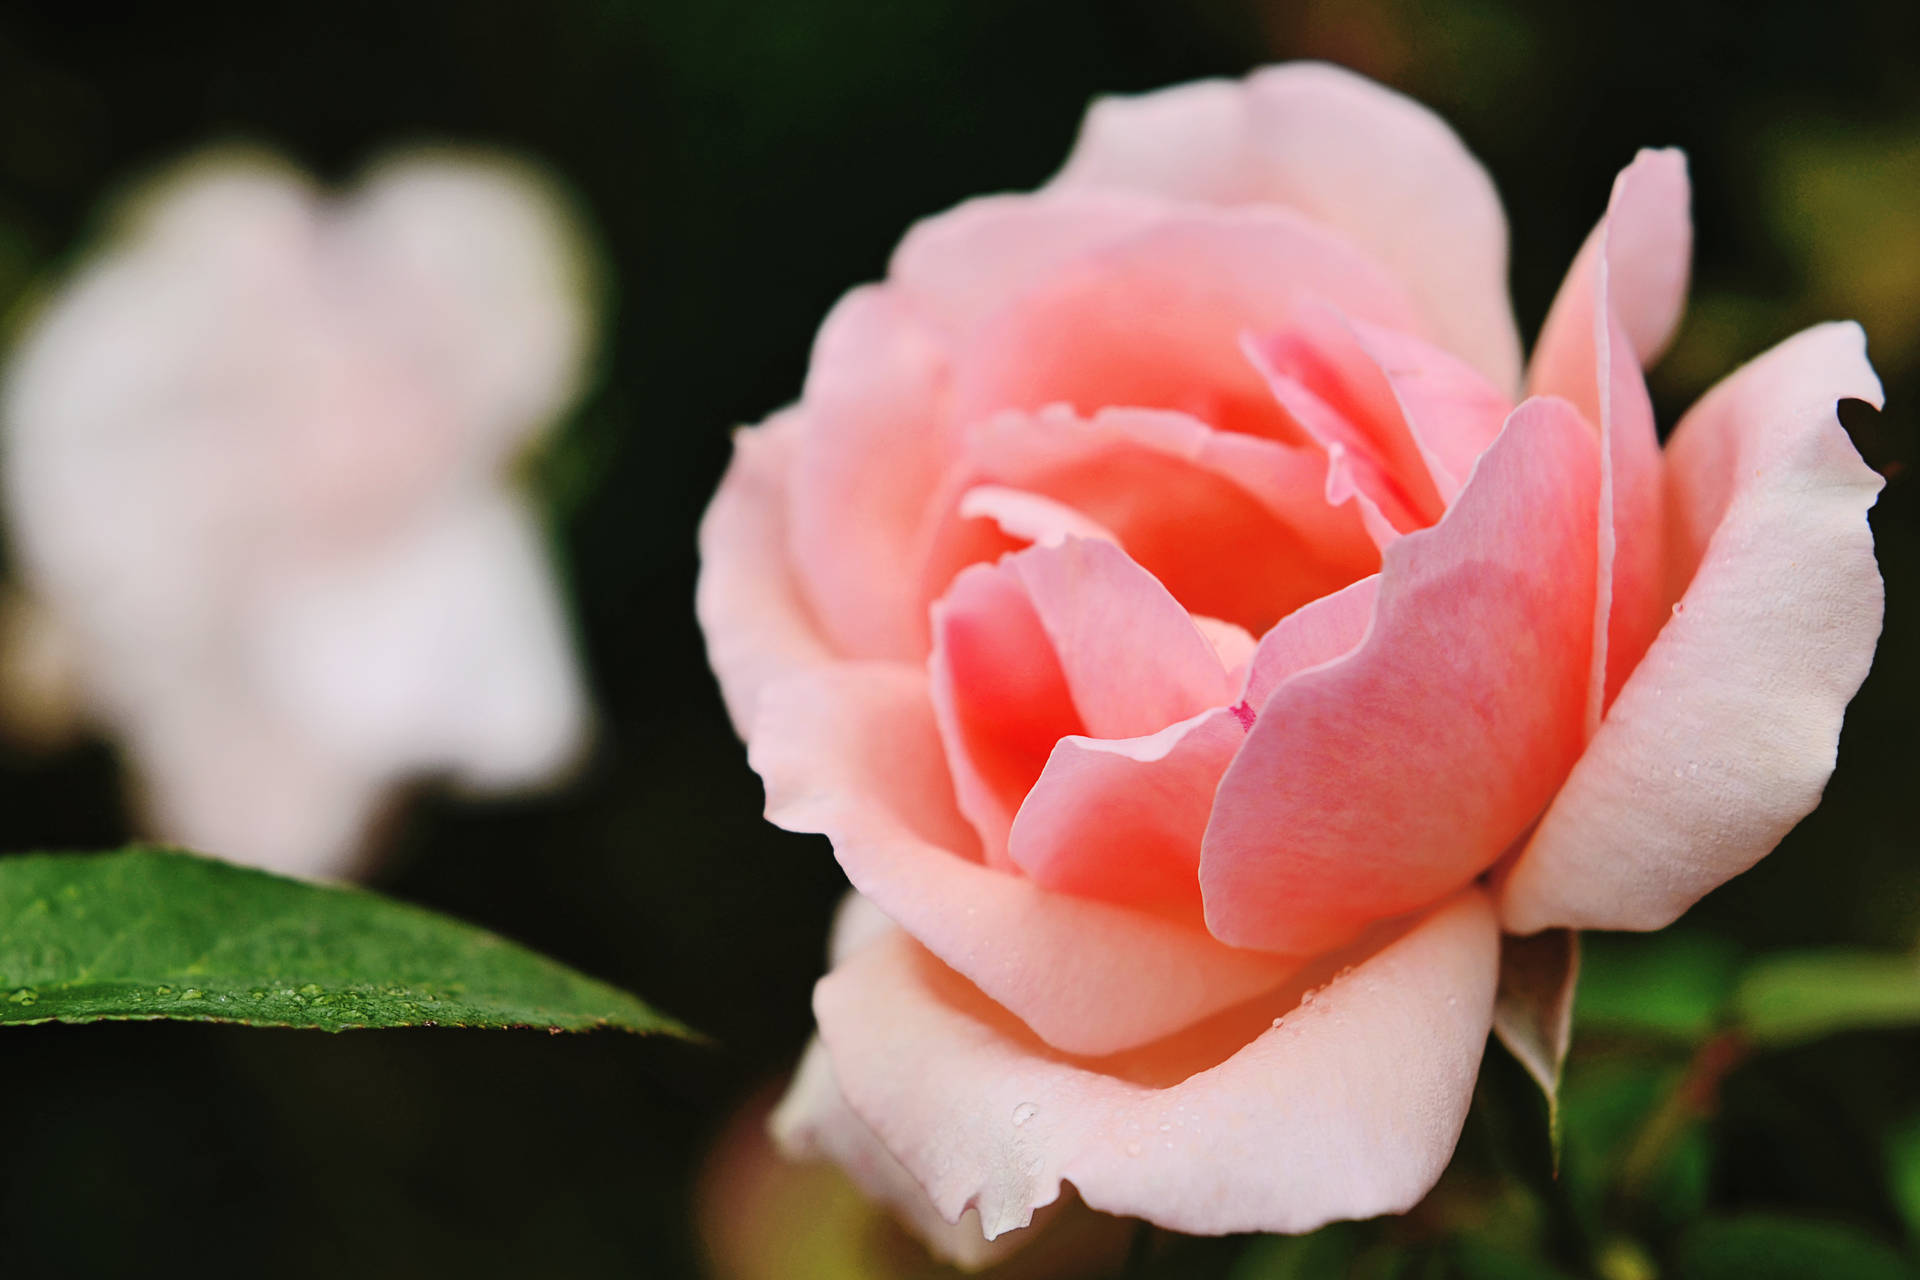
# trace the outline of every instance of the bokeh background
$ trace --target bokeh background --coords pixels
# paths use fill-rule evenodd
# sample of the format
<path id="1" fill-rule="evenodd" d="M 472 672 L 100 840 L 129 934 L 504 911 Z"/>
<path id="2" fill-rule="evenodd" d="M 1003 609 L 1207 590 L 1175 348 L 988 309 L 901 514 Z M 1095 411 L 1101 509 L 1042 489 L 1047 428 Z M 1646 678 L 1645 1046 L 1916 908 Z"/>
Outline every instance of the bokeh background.
<path id="1" fill-rule="evenodd" d="M 1657 941 L 1598 939 L 1566 1100 L 1566 1162 L 1553 1180 L 1538 1097 L 1496 1049 L 1455 1171 L 1419 1214 L 1294 1244 L 1139 1237 L 1111 1265 L 1165 1277 L 1907 1275 L 1920 1237 L 1920 1031 L 1856 1030 L 1787 1049 L 1713 1057 L 1715 996 L 1754 955 L 1834 943 L 1911 951 L 1920 940 L 1919 693 L 1920 513 L 1912 476 L 1920 346 L 1920 7 L 1896 3 L 1535 5 L 1519 0 L 1308 0 L 1304 3 L 939 0 L 555 0 L 551 2 L 141 7 L 0 4 L 0 314 L 13 316 L 88 243 L 105 199 L 152 168 L 210 140 L 266 143 L 336 180 L 395 143 L 478 142 L 515 149 L 559 174 L 591 218 L 607 252 L 609 312 L 593 390 L 533 467 L 600 715 L 600 745 L 582 776 L 542 799 L 479 805 L 427 788 L 393 814 L 375 883 L 391 893 L 480 922 L 637 991 L 715 1038 L 709 1050 L 638 1039 L 419 1031 L 328 1035 L 179 1025 L 55 1027 L 5 1033 L 0 1058 L 0 1273 L 18 1277 L 139 1274 L 170 1264 L 208 1275 L 694 1276 L 706 1273 L 695 1203 L 707 1154 L 738 1108 L 788 1068 L 805 1039 L 827 920 L 844 885 L 823 841 L 773 831 L 707 672 L 691 610 L 695 524 L 728 456 L 728 433 L 795 395 L 815 325 L 841 291 L 876 275 L 906 225 L 972 194 L 1037 185 L 1061 161 L 1088 98 L 1309 55 L 1337 60 L 1417 95 L 1450 119 L 1495 175 L 1513 223 L 1513 286 L 1523 333 L 1537 329 L 1558 278 L 1638 145 L 1678 143 L 1691 154 L 1698 234 L 1694 302 L 1676 347 L 1651 377 L 1664 424 L 1732 365 L 1815 319 L 1860 318 L 1889 394 L 1887 414 L 1849 413 L 1858 446 L 1891 480 L 1873 516 L 1889 607 L 1877 666 L 1852 710 L 1827 803 L 1774 854 Z M 112 748 L 94 741 L 53 755 L 0 748 L 0 849 L 87 848 L 121 843 L 128 824 Z M 936 1274 L 831 1189 L 728 1229 L 797 1234 L 784 1275 Z"/>

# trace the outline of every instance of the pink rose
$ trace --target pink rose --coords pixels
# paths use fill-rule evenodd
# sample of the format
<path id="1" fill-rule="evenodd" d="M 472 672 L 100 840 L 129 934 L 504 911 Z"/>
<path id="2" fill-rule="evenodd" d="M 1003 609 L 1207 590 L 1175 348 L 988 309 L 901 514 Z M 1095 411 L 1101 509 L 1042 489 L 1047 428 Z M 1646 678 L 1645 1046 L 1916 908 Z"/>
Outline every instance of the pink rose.
<path id="1" fill-rule="evenodd" d="M 1655 929 L 1762 856 L 1816 803 L 1832 768 L 1843 709 L 1868 670 L 1883 607 L 1865 512 L 1880 486 L 1836 421 L 1840 398 L 1880 399 L 1857 326 L 1813 328 L 1737 371 L 1685 416 L 1662 451 L 1640 370 L 1666 342 L 1682 306 L 1691 238 L 1685 165 L 1677 151 L 1644 152 L 1618 177 L 1606 215 L 1574 263 L 1524 375 L 1506 290 L 1505 219 L 1488 177 L 1441 121 L 1400 96 L 1328 66 L 1294 65 L 1095 105 L 1064 171 L 1039 193 L 978 199 L 913 229 L 880 284 L 854 290 L 824 323 L 801 400 L 740 440 L 703 530 L 699 608 L 714 665 L 778 825 L 826 835 L 863 900 L 815 997 L 822 1053 L 782 1112 L 788 1146 L 836 1155 L 875 1193 L 955 1221 L 973 1208 L 987 1238 L 1022 1225 L 1070 1181 L 1091 1206 L 1189 1232 L 1291 1231 L 1410 1207 L 1434 1183 L 1455 1145 L 1493 1016 L 1503 936 L 1557 927 Z"/>

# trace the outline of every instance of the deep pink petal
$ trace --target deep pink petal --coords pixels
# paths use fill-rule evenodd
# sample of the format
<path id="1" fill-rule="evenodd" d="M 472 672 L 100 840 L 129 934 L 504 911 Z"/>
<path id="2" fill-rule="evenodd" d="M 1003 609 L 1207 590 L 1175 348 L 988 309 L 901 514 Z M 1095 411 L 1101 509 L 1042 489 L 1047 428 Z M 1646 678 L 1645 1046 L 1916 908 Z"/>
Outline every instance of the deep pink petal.
<path id="1" fill-rule="evenodd" d="M 1329 1221 L 1403 1211 L 1424 1195 L 1447 1164 L 1465 1117 L 1492 1015 L 1500 938 L 1484 895 L 1471 889 L 1303 999 L 1299 982 L 1161 1044 L 1106 1060 L 1075 1059 L 1054 1051 L 903 935 L 875 943 L 821 980 L 814 1001 L 823 1041 L 848 1104 L 926 1189 L 936 1210 L 950 1222 L 974 1207 L 988 1238 L 1023 1225 L 1070 1181 L 1089 1206 L 1187 1232 L 1308 1231 Z"/>
<path id="2" fill-rule="evenodd" d="M 696 594 L 696 612 L 706 640 L 709 661 L 718 678 L 735 729 L 743 734 L 751 723 L 758 691 L 764 684 L 794 670 L 829 661 L 832 655 L 805 603 L 788 557 L 786 530 L 790 476 L 799 436 L 807 429 L 799 415 L 791 411 L 735 435 L 735 455 L 698 530 L 701 568 Z"/>
<path id="3" fill-rule="evenodd" d="M 1670 566 L 1685 588 L 1667 624 L 1629 679 L 1504 885 L 1502 908 L 1508 927 L 1522 933 L 1553 926 L 1648 929 L 1663 927 L 1709 890 L 1763 857 L 1817 803 L 1833 765 L 1844 708 L 1868 671 L 1882 619 L 1882 589 L 1865 515 L 1883 481 L 1860 460 L 1835 416 L 1836 401 L 1847 396 L 1879 404 L 1881 396 L 1857 325 L 1836 324 L 1805 331 L 1728 377 L 1683 418 L 1667 451 L 1673 520 Z"/>
<path id="4" fill-rule="evenodd" d="M 749 759 L 768 789 L 768 818 L 785 829 L 826 834 L 852 884 L 904 929 L 1051 1043 L 1068 1052 L 1109 1053 L 1159 1038 L 1277 985 L 1298 966 L 1283 958 L 1224 947 L 1203 931 L 1129 908 L 1045 891 L 1024 878 L 985 867 L 964 853 L 975 843 L 952 798 L 923 672 L 904 665 L 868 663 L 821 668 L 765 689 L 750 741 Z"/>
<path id="5" fill-rule="evenodd" d="M 1293 675 L 1273 694 L 1220 786 L 1203 848 L 1201 878 L 1209 928 L 1229 943 L 1304 954 L 1340 943 L 1372 921 L 1418 908 L 1465 884 L 1494 862 L 1536 817 L 1580 751 L 1590 634 L 1598 459 L 1592 432 L 1565 401 L 1533 398 L 1517 408 L 1439 526 L 1404 537 L 1387 551 L 1368 638 L 1349 657 Z"/>
<path id="6" fill-rule="evenodd" d="M 1298 63 L 1261 70 L 1241 82 L 1205 81 L 1129 98 L 1105 98 L 1092 105 L 1072 155 L 1051 189 L 1130 189 L 1219 204 L 1275 203 L 1295 208 L 1338 232 L 1405 282 L 1420 309 L 1428 333 L 1475 366 L 1504 393 L 1518 385 L 1520 351 L 1507 293 L 1507 227 L 1499 199 L 1487 174 L 1446 124 L 1422 105 L 1340 68 Z"/>
<path id="7" fill-rule="evenodd" d="M 1533 392 L 1565 396 L 1602 430 L 1604 465 L 1599 589 L 1596 598 L 1596 639 L 1588 715 L 1590 733 L 1658 630 L 1667 601 L 1662 589 L 1663 487 L 1658 439 L 1640 365 L 1657 354 L 1678 319 L 1685 293 L 1692 244 L 1685 156 L 1676 150 L 1644 151 L 1617 177 L 1606 214 L 1575 261 L 1548 317 L 1529 376 Z"/>
<path id="8" fill-rule="evenodd" d="M 989 864 L 1005 867 L 1007 834 L 1019 806 L 1041 772 L 1057 740 L 1085 730 L 1058 655 L 1019 573 L 1002 564 L 972 566 L 960 575 L 933 609 L 934 646 L 929 662 L 931 704 L 951 771 L 959 807 L 975 828 Z"/>

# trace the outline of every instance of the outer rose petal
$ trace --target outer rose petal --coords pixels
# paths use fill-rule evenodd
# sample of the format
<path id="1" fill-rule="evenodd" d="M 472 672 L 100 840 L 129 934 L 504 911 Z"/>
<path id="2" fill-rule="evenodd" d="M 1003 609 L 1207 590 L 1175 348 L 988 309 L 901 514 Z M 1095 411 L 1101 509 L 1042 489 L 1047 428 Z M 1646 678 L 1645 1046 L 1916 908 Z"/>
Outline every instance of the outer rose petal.
<path id="1" fill-rule="evenodd" d="M 1307 305 L 1324 302 L 1394 329 L 1419 328 L 1421 321 L 1398 282 L 1341 239 L 1291 210 L 1255 207 L 1235 210 L 1179 208 L 1148 230 L 1066 263 L 1036 280 L 956 352 L 954 416 L 967 424 L 1011 408 L 1033 411 L 1064 402 L 1086 415 L 1114 405 L 1185 412 L 1217 428 L 1284 439 L 1291 435 L 1254 372 L 1240 358 L 1234 342 L 1240 333 L 1277 330 Z"/>
<path id="2" fill-rule="evenodd" d="M 792 1160 L 827 1159 L 838 1165 L 863 1192 L 893 1209 L 933 1255 L 971 1272 L 989 1265 L 1026 1243 L 1025 1233 L 1003 1235 L 991 1243 L 983 1236 L 978 1213 L 968 1213 L 952 1224 L 939 1217 L 922 1187 L 843 1100 L 824 1048 L 817 1038 L 808 1045 L 786 1094 L 771 1117 L 769 1130 L 781 1154 Z"/>
<path id="3" fill-rule="evenodd" d="M 1371 631 L 1353 654 L 1287 679 L 1271 697 L 1220 785 L 1202 851 L 1201 878 L 1209 930 L 1228 943 L 1310 955 L 1351 938 L 1369 922 L 1410 911 L 1467 883 L 1497 859 L 1539 813 L 1579 753 L 1588 667 L 1598 462 L 1591 430 L 1564 401 L 1537 398 L 1520 405 L 1439 525 L 1403 538 L 1386 552 Z"/>
<path id="4" fill-rule="evenodd" d="M 1307 1231 L 1332 1220 L 1405 1210 L 1426 1193 L 1444 1167 L 1458 1138 L 1492 1017 L 1500 940 L 1491 909 L 1481 892 L 1469 889 L 1298 1005 L 1299 987 L 1276 993 L 1169 1042 L 1103 1061 L 1076 1060 L 1054 1052 L 901 933 L 864 949 L 821 980 L 814 1001 L 822 1036 L 848 1103 L 928 1192 L 936 1209 L 950 1222 L 976 1207 L 988 1238 L 1023 1225 L 1070 1180 L 1089 1206 L 1187 1232 Z"/>
<path id="5" fill-rule="evenodd" d="M 806 427 L 797 411 L 789 411 L 735 435 L 735 455 L 701 523 L 698 538 L 701 566 L 694 604 L 706 643 L 709 662 L 716 673 L 735 729 L 744 736 L 751 724 L 760 687 L 784 674 L 831 660 L 831 651 L 812 620 L 787 555 L 788 488 L 799 435 Z"/>
<path id="6" fill-rule="evenodd" d="M 950 374 L 945 344 L 903 296 L 882 286 L 867 286 L 846 294 L 824 322 L 815 343 L 801 405 L 809 426 L 798 442 L 788 494 L 792 563 L 821 630 L 837 652 L 848 657 L 917 660 L 926 653 L 926 619 L 908 558 L 927 503 L 950 459 L 953 443 L 947 412 Z"/>
<path id="7" fill-rule="evenodd" d="M 1590 366 L 1594 279 L 1604 240 L 1611 267 L 1610 294 L 1638 362 L 1649 366 L 1657 360 L 1681 318 L 1686 298 L 1692 243 L 1689 181 L 1685 154 L 1676 148 L 1642 150 L 1616 181 L 1606 216 L 1584 242 L 1550 310 L 1533 357 L 1530 379 L 1533 389 L 1566 395 L 1581 375 L 1559 372 L 1563 361 L 1575 367 Z M 1591 401 L 1575 398 L 1575 404 L 1590 410 Z"/>
<path id="8" fill-rule="evenodd" d="M 1277 985 L 1298 967 L 1290 959 L 1224 947 L 1203 931 L 1125 907 L 1048 892 L 1021 877 L 990 869 L 958 852 L 974 843 L 953 802 L 923 672 L 903 664 L 839 664 L 785 680 L 764 691 L 749 750 L 750 761 L 767 785 L 769 819 L 785 829 L 826 834 L 855 889 L 1055 1046 L 1072 1053 L 1108 1053 L 1156 1039 Z"/>
<path id="9" fill-rule="evenodd" d="M 1422 105 L 1347 71 L 1327 65 L 1298 63 L 1260 70 L 1242 82 L 1204 81 L 1134 97 L 1101 99 L 1091 107 L 1074 150 L 1052 188 L 1114 188 L 1148 191 L 1215 204 L 1275 203 L 1296 208 L 1340 234 L 1393 272 L 1412 293 L 1431 332 L 1507 393 L 1519 383 L 1520 348 L 1507 294 L 1507 223 L 1491 180 L 1449 127 Z"/>
<path id="10" fill-rule="evenodd" d="M 1599 550 L 1601 575 L 1596 599 L 1594 665 L 1587 715 L 1590 733 L 1659 628 L 1666 599 L 1662 595 L 1663 506 L 1660 453 L 1652 410 L 1640 368 L 1640 360 L 1663 344 L 1683 302 L 1691 240 L 1685 160 L 1679 151 L 1644 151 L 1616 179 L 1607 212 L 1570 271 L 1543 331 L 1530 379 L 1534 392 L 1565 396 L 1601 429 L 1603 444 L 1603 498 Z"/>
<path id="11" fill-rule="evenodd" d="M 1835 415 L 1838 398 L 1882 401 L 1857 325 L 1836 323 L 1803 332 L 1728 377 L 1684 417 L 1668 449 L 1669 494 L 1674 518 L 1672 565 L 1686 591 L 1569 777 L 1504 886 L 1501 899 L 1506 928 L 1519 933 L 1550 927 L 1653 929 L 1663 927 L 1709 890 L 1758 861 L 1816 804 L 1833 767 L 1844 708 L 1866 675 L 1881 624 L 1883 593 L 1865 515 L 1883 481 L 1861 462 Z"/>

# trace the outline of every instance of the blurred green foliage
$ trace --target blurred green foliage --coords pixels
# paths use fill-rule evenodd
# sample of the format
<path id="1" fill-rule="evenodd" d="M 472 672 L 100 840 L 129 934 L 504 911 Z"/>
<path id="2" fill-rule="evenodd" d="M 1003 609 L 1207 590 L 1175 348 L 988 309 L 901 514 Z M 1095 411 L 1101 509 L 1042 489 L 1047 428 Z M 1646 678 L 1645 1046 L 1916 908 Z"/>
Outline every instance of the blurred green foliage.
<path id="1" fill-rule="evenodd" d="M 598 386 L 547 455 L 536 460 L 604 721 L 596 763 L 566 794 L 481 808 L 432 793 L 395 819 L 380 888 L 484 924 L 639 992 L 717 1037 L 718 1055 L 609 1036 L 559 1040 L 400 1032 L 328 1038 L 186 1026 L 48 1028 L 7 1038 L 0 1088 L 12 1103 L 0 1155 L 0 1268 L 15 1276 L 116 1275 L 149 1270 L 159 1241 L 204 1275 L 699 1275 L 696 1175 L 729 1114 L 798 1054 L 839 876 L 822 842 L 772 831 L 705 669 L 691 614 L 693 527 L 727 457 L 727 432 L 794 396 L 816 323 L 842 289 L 875 276 L 908 223 L 978 192 L 1031 187 L 1061 159 L 1087 98 L 1302 56 L 1334 58 L 1417 94 L 1451 119 L 1493 172 L 1512 214 L 1515 303 L 1529 333 L 1635 147 L 1677 142 L 1691 155 L 1698 231 L 1694 308 L 1652 384 L 1663 425 L 1733 365 L 1815 319 L 1857 315 L 1890 393 L 1887 414 L 1849 413 L 1857 443 L 1891 481 L 1873 517 L 1889 603 L 1880 660 L 1851 713 L 1828 800 L 1776 853 L 1659 938 L 1591 938 L 1564 1095 L 1566 1159 L 1554 1178 L 1539 1090 L 1495 1048 L 1454 1168 L 1414 1214 L 1290 1241 L 1145 1237 L 1124 1269 L 1136 1277 L 1534 1277 L 1909 1276 L 1920 1221 L 1920 1031 L 1894 1024 L 1893 960 L 1798 972 L 1781 948 L 1901 955 L 1920 943 L 1919 739 L 1920 519 L 1911 473 L 1920 367 L 1920 8 L 1902 2 L 1535 6 L 1519 0 L 1049 0 L 809 0 L 568 0 L 545 5 L 423 3 L 101 9 L 0 2 L 0 317 L 84 246 L 103 200 L 142 172 L 210 139 L 263 141 L 340 178 L 392 143 L 451 139 L 517 147 L 561 173 L 599 224 L 612 280 Z M 53 759 L 0 753 L 0 849 L 105 847 L 125 837 L 113 754 L 96 742 Z"/>

